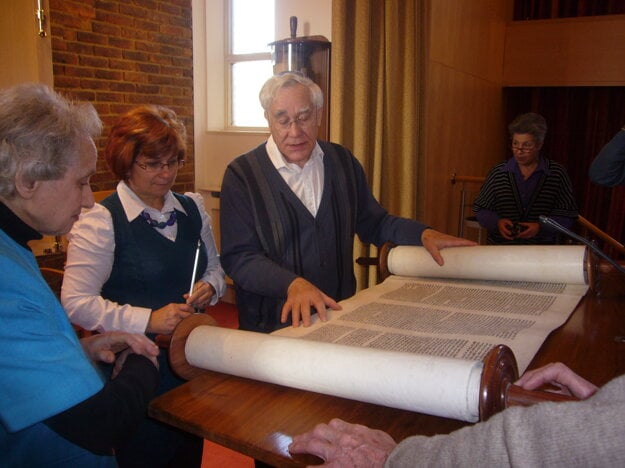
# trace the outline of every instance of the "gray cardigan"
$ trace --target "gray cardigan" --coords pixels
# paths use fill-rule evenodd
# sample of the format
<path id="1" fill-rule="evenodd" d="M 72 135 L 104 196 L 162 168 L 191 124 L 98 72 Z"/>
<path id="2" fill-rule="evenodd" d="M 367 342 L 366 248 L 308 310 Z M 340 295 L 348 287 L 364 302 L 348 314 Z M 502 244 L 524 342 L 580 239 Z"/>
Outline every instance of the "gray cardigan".
<path id="1" fill-rule="evenodd" d="M 445 467 L 498 467 L 502 466 L 531 467 L 545 466 L 552 467 L 608 467 L 625 466 L 625 436 L 622 431 L 625 418 L 625 376 L 621 376 L 608 383 L 592 397 L 582 402 L 562 403 L 545 403 L 526 408 L 511 408 L 494 416 L 486 422 L 464 428 L 450 434 L 431 437 L 417 436 L 406 439 L 397 446 L 387 461 L 386 467 L 424 467 L 428 466 Z"/>

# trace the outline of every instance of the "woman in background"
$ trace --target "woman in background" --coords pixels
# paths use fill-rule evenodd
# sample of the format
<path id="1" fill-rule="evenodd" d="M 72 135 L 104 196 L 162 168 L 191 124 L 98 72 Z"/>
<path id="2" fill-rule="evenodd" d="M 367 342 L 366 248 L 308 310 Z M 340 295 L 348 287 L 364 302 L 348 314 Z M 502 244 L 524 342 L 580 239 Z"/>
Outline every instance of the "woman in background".
<path id="1" fill-rule="evenodd" d="M 495 166 L 489 173 L 474 203 L 473 210 L 481 226 L 488 230 L 488 243 L 493 244 L 556 244 L 558 232 L 549 226 L 542 226 L 539 222 L 539 215 L 548 216 L 566 228 L 571 228 L 578 215 L 571 182 L 565 169 L 561 164 L 540 155 L 547 129 L 545 118 L 535 113 L 528 113 L 518 116 L 508 127 L 511 141 L 512 158 Z"/>
<path id="2" fill-rule="evenodd" d="M 171 333 L 179 322 L 199 308 L 214 304 L 224 292 L 225 282 L 212 232 L 210 216 L 206 213 L 200 194 L 178 194 L 171 191 L 179 168 L 184 164 L 186 151 L 186 130 L 173 111 L 161 106 L 142 106 L 125 113 L 113 126 L 104 151 L 108 166 L 120 180 L 114 193 L 82 214 L 69 236 L 68 255 L 62 291 L 62 301 L 72 322 L 90 330 L 104 331 L 117 330 L 154 335 Z M 121 466 L 168 466 L 171 462 L 183 466 L 200 466 L 202 441 L 196 438 L 190 442 L 188 436 L 146 418 L 139 435 L 126 447 L 116 453 Z M 160 394 L 183 382 L 172 372 L 166 354 L 162 351 L 159 359 L 161 375 Z M 194 270 L 198 276 L 189 295 Z M 194 262 L 199 244 L 197 269 Z"/>
<path id="3" fill-rule="evenodd" d="M 113 452 L 129 439 L 144 417 L 146 408 L 158 386 L 157 346 L 143 335 L 118 332 L 98 334 L 79 341 L 61 305 L 42 276 L 28 242 L 45 236 L 66 234 L 78 218 L 81 208 L 91 208 L 93 201 L 89 180 L 96 168 L 97 153 L 93 140 L 101 134 L 101 122 L 92 104 L 71 102 L 42 84 L 27 83 L 0 90 L 0 257 L 0 431 L 0 467 L 115 467 Z M 97 361 L 115 363 L 117 370 L 111 379 L 104 379 L 93 363 Z"/>

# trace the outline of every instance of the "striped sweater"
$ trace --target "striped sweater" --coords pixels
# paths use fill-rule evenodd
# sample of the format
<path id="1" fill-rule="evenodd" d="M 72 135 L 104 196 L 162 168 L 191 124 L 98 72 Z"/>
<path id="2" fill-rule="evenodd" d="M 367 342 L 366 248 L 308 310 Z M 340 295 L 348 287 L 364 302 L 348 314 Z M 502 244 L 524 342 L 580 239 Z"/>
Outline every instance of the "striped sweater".
<path id="1" fill-rule="evenodd" d="M 527 205 L 523 206 L 519 189 L 514 172 L 510 166 L 516 162 L 503 162 L 495 166 L 489 173 L 479 193 L 474 202 L 473 211 L 487 210 L 497 213 L 499 218 L 507 218 L 515 222 L 538 222 L 541 215 L 569 218 L 576 218 L 578 214 L 577 206 L 573 194 L 571 182 L 563 166 L 556 162 L 548 159 L 543 159 L 545 170 L 535 175 L 540 177 Z M 542 229 L 537 237 L 530 239 L 516 239 L 513 243 L 540 244 L 547 244 L 556 242 L 556 234 Z M 488 242 L 492 244 L 512 243 L 502 237 L 497 228 L 488 230 Z"/>

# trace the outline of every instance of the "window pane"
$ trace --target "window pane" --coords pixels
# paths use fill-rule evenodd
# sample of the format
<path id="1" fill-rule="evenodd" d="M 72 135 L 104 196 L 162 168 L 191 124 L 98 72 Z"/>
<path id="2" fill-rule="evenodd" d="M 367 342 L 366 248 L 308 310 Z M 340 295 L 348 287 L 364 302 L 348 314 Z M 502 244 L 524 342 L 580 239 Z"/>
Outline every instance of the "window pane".
<path id="1" fill-rule="evenodd" d="M 240 54 L 270 52 L 270 49 L 267 44 L 274 41 L 275 34 L 274 19 L 275 15 L 274 0 L 232 0 L 232 54 Z"/>
<path id="2" fill-rule="evenodd" d="M 267 127 L 267 122 L 264 116 L 264 112 L 260 104 L 259 97 L 260 89 L 267 79 L 273 75 L 273 68 L 271 59 L 259 61 L 240 62 L 232 65 L 232 126 L 255 127 Z"/>

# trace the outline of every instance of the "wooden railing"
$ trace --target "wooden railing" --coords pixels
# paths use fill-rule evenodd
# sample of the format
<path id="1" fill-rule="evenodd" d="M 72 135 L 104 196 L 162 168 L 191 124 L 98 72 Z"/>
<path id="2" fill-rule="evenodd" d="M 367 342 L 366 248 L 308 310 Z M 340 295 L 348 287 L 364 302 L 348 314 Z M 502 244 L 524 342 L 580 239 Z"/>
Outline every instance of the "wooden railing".
<path id="1" fill-rule="evenodd" d="M 617 252 L 620 257 L 625 257 L 625 246 L 610 236 L 595 225 L 582 216 L 580 214 L 577 219 L 577 223 L 584 237 L 589 238 L 593 236 L 603 241 L 605 245 L 609 246 Z"/>

